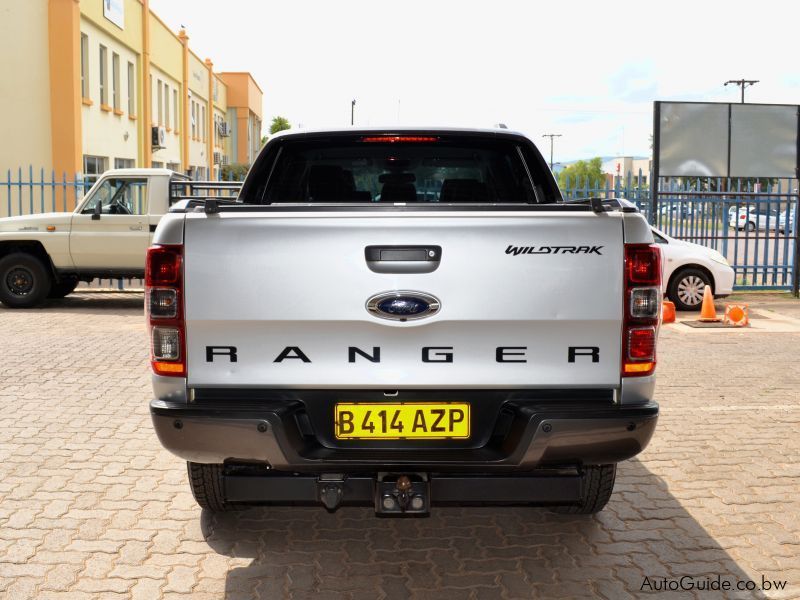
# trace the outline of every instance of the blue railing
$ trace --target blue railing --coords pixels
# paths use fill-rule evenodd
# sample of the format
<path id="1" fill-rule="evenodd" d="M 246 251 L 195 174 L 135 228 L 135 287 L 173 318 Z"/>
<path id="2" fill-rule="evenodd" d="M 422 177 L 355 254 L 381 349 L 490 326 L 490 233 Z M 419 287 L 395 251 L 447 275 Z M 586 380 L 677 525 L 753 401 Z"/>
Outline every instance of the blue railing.
<path id="1" fill-rule="evenodd" d="M 71 211 L 89 188 L 91 184 L 76 174 L 69 175 L 65 173 L 57 175 L 55 171 L 36 170 L 30 165 L 27 169 L 7 170 L 4 179 L 0 176 L 0 216 L 9 216 L 50 212 L 60 212 Z"/>
<path id="2" fill-rule="evenodd" d="M 791 289 L 798 279 L 798 196 L 790 180 L 777 179 L 766 181 L 760 188 L 751 181 L 715 178 L 659 179 L 658 184 L 657 205 L 653 211 L 650 174 L 640 171 L 599 184 L 567 179 L 561 187 L 563 196 L 568 199 L 592 196 L 605 198 L 622 197 L 636 204 L 651 224 L 669 236 L 713 248 L 724 255 L 736 273 L 736 289 Z M 0 217 L 48 212 L 72 211 L 92 184 L 78 175 L 60 174 L 30 167 L 0 173 Z"/>
<path id="3" fill-rule="evenodd" d="M 720 252 L 732 266 L 736 274 L 735 289 L 797 289 L 798 221 L 800 215 L 797 190 L 792 188 L 792 180 L 780 179 L 762 180 L 760 186 L 751 180 L 739 179 L 705 178 L 659 179 L 655 211 L 650 186 L 652 179 L 639 171 L 638 175 L 629 174 L 603 186 L 593 186 L 584 181 L 566 181 L 561 190 L 565 198 L 596 196 L 605 198 L 622 197 L 634 202 L 652 225 L 670 237 L 707 246 Z"/>

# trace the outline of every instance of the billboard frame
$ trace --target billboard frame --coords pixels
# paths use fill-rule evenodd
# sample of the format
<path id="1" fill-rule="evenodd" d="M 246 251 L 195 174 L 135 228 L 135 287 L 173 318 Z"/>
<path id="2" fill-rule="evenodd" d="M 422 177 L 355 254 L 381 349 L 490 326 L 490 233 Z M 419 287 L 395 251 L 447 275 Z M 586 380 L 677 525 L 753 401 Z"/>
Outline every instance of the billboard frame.
<path id="1" fill-rule="evenodd" d="M 760 103 L 707 102 L 699 101 L 663 101 L 655 100 L 653 114 L 653 162 L 651 172 L 651 207 L 653 211 L 657 210 L 660 177 L 662 176 L 660 166 L 661 158 L 660 154 L 661 130 L 661 108 L 663 104 L 686 105 L 705 105 L 728 106 L 727 164 L 727 174 L 723 176 L 714 176 L 727 181 L 735 177 L 730 177 L 731 157 L 732 123 L 731 117 L 733 105 L 763 106 L 792 108 L 796 109 L 797 118 L 796 129 L 796 150 L 794 174 L 794 178 L 800 180 L 800 105 L 783 103 L 772 103 L 768 104 Z M 678 177 L 670 174 L 669 177 Z M 766 175 L 763 177 L 775 177 Z"/>

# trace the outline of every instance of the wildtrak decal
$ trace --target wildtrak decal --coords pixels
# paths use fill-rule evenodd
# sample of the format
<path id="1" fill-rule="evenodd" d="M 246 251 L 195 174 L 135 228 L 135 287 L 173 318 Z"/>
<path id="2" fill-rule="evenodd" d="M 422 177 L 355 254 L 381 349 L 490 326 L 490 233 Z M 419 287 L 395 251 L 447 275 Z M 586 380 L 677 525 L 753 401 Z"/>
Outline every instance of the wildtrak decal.
<path id="1" fill-rule="evenodd" d="M 513 255 L 532 254 L 593 254 L 602 255 L 601 249 L 605 246 L 521 246 L 517 246 L 509 245 L 504 253 Z"/>

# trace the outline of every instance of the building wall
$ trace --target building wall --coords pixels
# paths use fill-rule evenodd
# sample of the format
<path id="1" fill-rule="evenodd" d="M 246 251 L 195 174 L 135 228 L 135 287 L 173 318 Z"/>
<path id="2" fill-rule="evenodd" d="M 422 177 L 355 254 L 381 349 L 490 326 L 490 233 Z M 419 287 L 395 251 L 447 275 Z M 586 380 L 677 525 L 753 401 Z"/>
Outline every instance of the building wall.
<path id="1" fill-rule="evenodd" d="M 154 166 L 166 167 L 167 163 L 172 164 L 181 164 L 180 113 L 182 105 L 181 97 L 182 91 L 181 82 L 170 76 L 158 67 L 155 62 L 151 62 L 150 75 L 152 79 L 151 108 L 151 126 L 165 127 L 167 133 L 165 148 L 153 151 L 153 160 Z M 160 108 L 159 107 L 159 88 L 161 97 Z"/>
<path id="2" fill-rule="evenodd" d="M 84 17 L 80 24 L 81 34 L 86 35 L 87 48 L 88 97 L 84 97 L 81 109 L 82 117 L 82 141 L 83 155 L 101 157 L 105 160 L 106 168 L 115 168 L 115 159 L 139 161 L 139 135 L 137 119 L 139 90 L 135 82 L 132 92 L 135 106 L 134 113 L 129 113 L 128 104 L 129 91 L 127 71 L 129 63 L 133 64 L 135 73 L 139 72 L 139 54 L 107 33 L 107 29 Z M 100 80 L 100 51 L 101 45 L 105 48 L 106 58 L 105 72 L 106 84 L 106 104 L 101 103 Z M 113 94 L 113 62 L 115 54 L 119 61 L 119 104 L 115 108 Z"/>
<path id="3" fill-rule="evenodd" d="M 211 158 L 208 154 L 209 114 L 208 92 L 209 88 L 209 73 L 208 68 L 205 64 L 197 55 L 190 51 L 188 60 L 190 101 L 190 120 L 189 165 L 193 173 L 200 173 L 199 178 L 209 177 L 208 169 Z"/>
<path id="4" fill-rule="evenodd" d="M 232 162 L 251 164 L 260 148 L 260 144 L 262 124 L 262 114 L 263 94 L 260 88 L 249 73 L 233 72 L 223 72 L 220 76 L 227 86 L 228 104 L 236 109 L 229 112 L 233 124 L 237 132 L 230 145 L 231 158 Z"/>
<path id="5" fill-rule="evenodd" d="M 48 48 L 42 41 L 48 29 L 48 0 L 26 0 L 22 2 L 3 2 L 0 6 L 0 94 L 3 109 L 0 113 L 0 130 L 3 136 L 3 142 L 0 146 L 0 178 L 5 178 L 7 169 L 13 169 L 15 179 L 17 168 L 32 165 L 38 174 L 41 167 L 48 172 L 53 168 L 51 142 L 49 67 Z M 30 23 L 30 27 L 20 27 L 19 23 Z M 39 31 L 42 35 L 31 35 L 31 31 Z"/>
<path id="6" fill-rule="evenodd" d="M 217 124 L 223 120 L 246 141 L 260 125 L 261 92 L 248 73 L 239 74 L 241 107 L 231 106 L 228 85 L 223 76 L 213 73 L 213 64 L 191 52 L 185 32 L 173 33 L 153 12 L 145 16 L 147 0 L 123 0 L 124 22 L 119 25 L 105 17 L 103 0 L 24 0 L 0 2 L 0 95 L 4 110 L 0 112 L 0 127 L 5 141 L 0 148 L 0 180 L 5 179 L 6 171 L 24 167 L 26 181 L 28 165 L 46 170 L 49 179 L 51 169 L 64 172 L 69 180 L 86 176 L 89 162 L 96 168 L 157 165 L 186 171 L 194 167 L 196 176 L 218 175 L 222 163 L 230 162 L 231 137 L 220 137 Z M 153 125 L 167 128 L 166 148 L 149 151 Z M 100 97 L 100 46 L 105 48 L 105 102 Z M 242 160 L 249 163 L 254 153 L 245 146 Z M 239 132 L 235 118 L 242 114 L 246 128 Z M 194 105 L 194 136 L 191 129 L 190 107 Z M 132 65 L 133 86 L 129 86 L 128 65 Z M 118 76 L 114 77 L 115 55 L 118 62 Z M 118 89 L 118 103 L 114 103 L 114 88 Z M 87 76 L 85 89 L 82 85 L 82 75 Z M 159 102 L 159 83 L 163 94 Z"/>
<path id="7" fill-rule="evenodd" d="M 183 63 L 182 59 L 183 45 L 177 35 L 152 12 L 149 20 L 150 38 L 150 75 L 152 80 L 151 97 L 150 126 L 164 127 L 166 131 L 166 148 L 152 151 L 152 165 L 183 170 L 182 144 L 183 78 Z M 159 86 L 162 96 L 159 104 Z"/>
<path id="8" fill-rule="evenodd" d="M 91 21 L 100 29 L 137 53 L 141 53 L 143 36 L 142 31 L 142 18 L 143 6 L 139 0 L 124 0 L 124 25 L 123 29 L 104 16 L 102 0 L 82 0 L 80 4 L 80 11 L 83 18 Z"/>

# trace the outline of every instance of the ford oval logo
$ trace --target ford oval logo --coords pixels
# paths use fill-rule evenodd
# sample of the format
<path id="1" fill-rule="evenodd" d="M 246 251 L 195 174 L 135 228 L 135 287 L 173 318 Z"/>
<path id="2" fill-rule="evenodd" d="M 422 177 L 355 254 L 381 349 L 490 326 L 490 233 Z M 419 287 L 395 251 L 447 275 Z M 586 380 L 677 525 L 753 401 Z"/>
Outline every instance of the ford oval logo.
<path id="1" fill-rule="evenodd" d="M 367 302 L 366 308 L 373 315 L 381 318 L 402 321 L 425 318 L 438 312 L 441 305 L 437 298 L 429 294 L 412 291 L 394 291 L 378 294 L 370 298 Z"/>

